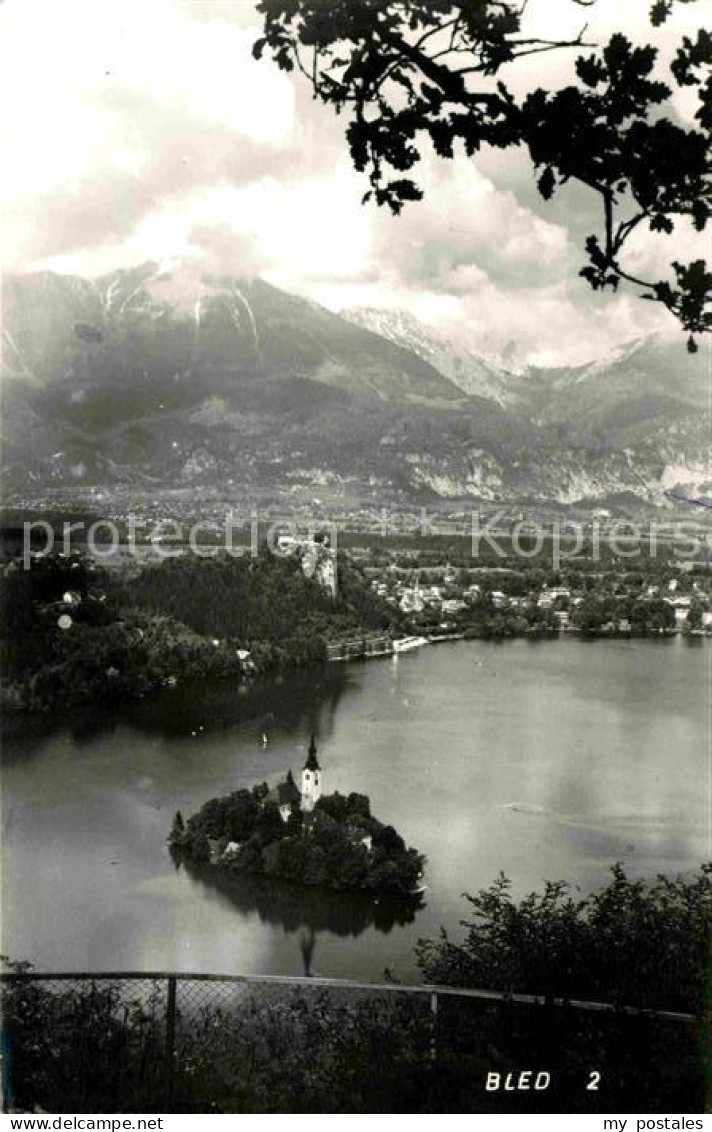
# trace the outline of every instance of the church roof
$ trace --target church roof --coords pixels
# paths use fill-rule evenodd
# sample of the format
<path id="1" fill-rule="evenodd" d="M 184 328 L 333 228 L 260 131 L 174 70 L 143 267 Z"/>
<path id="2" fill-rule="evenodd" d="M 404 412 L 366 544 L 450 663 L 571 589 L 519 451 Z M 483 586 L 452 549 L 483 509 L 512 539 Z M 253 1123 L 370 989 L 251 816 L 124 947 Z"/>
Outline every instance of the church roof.
<path id="1" fill-rule="evenodd" d="M 312 735 L 307 758 L 303 769 L 314 771 L 321 769 L 317 758 L 317 750 L 314 735 Z"/>
<path id="2" fill-rule="evenodd" d="M 265 801 L 279 805 L 289 804 L 300 801 L 301 795 L 292 777 L 290 776 L 284 781 L 277 784 L 269 793 L 266 797 Z"/>

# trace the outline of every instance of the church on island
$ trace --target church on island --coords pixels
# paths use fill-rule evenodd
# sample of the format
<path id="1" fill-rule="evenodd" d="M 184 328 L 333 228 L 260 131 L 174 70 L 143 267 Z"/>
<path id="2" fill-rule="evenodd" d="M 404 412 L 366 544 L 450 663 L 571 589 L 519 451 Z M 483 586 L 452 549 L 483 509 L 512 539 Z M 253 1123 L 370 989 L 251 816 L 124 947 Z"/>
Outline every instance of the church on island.
<path id="1" fill-rule="evenodd" d="M 301 773 L 301 792 L 297 786 L 291 768 L 287 773 L 286 779 L 273 788 L 264 799 L 265 803 L 272 803 L 278 806 L 280 816 L 284 822 L 288 822 L 294 803 L 298 804 L 303 813 L 311 813 L 322 793 L 322 773 L 317 757 L 317 749 L 314 735 L 312 735 L 307 757 Z"/>
<path id="2" fill-rule="evenodd" d="M 276 785 L 264 798 L 263 804 L 273 803 L 277 806 L 283 822 L 287 823 L 296 803 L 303 814 L 312 814 L 317 802 L 322 795 L 322 771 L 317 756 L 317 749 L 314 735 L 312 735 L 306 760 L 301 773 L 301 792 L 298 787 L 290 768 L 287 773 L 285 780 Z M 372 836 L 357 829 L 348 829 L 349 839 L 364 846 L 369 852 L 372 848 Z"/>
<path id="3" fill-rule="evenodd" d="M 177 812 L 168 840 L 170 847 L 186 861 L 219 867 L 231 873 L 248 873 L 308 886 L 412 897 L 421 896 L 424 856 L 408 846 L 394 828 L 377 820 L 371 812 L 369 797 L 358 792 L 324 794 L 323 775 L 313 734 L 302 769 L 300 788 L 291 770 L 272 789 L 265 782 L 209 800 L 185 822 Z"/>

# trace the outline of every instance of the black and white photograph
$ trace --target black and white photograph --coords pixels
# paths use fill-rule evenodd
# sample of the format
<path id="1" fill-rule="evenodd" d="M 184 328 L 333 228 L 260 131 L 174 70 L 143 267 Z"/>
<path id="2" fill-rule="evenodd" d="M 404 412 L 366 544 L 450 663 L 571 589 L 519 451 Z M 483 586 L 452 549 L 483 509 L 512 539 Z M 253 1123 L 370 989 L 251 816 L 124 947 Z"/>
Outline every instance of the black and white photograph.
<path id="1" fill-rule="evenodd" d="M 712 305 L 712 0 L 0 0 L 1 141 L 0 628 L 2 735 L 1 1107 L 13 1128 L 186 1128 L 178 1114 L 472 1114 L 478 1119 L 563 1114 L 610 1132 L 701 1129 L 712 1106 L 712 762 L 710 691 L 712 648 Z"/>

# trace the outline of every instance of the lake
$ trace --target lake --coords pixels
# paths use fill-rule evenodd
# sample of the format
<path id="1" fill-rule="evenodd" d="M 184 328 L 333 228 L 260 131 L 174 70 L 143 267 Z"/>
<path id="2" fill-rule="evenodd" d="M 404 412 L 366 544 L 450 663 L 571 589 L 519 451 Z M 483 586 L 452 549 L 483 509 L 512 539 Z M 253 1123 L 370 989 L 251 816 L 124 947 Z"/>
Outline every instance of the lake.
<path id="1" fill-rule="evenodd" d="M 585 892 L 605 881 L 610 864 L 621 859 L 634 876 L 686 872 L 710 857 L 710 766 L 707 715 L 710 645 L 704 640 L 568 640 L 552 641 L 456 642 L 386 659 L 301 672 L 247 691 L 232 684 L 170 689 L 115 716 L 100 708 L 68 720 L 8 722 L 3 742 L 3 953 L 32 961 L 39 970 L 165 970 L 302 974 L 306 957 L 316 974 L 380 981 L 386 968 L 400 978 L 417 977 L 412 950 L 418 938 L 454 929 L 469 907 L 460 894 L 488 885 L 504 870 L 518 894 L 542 885 L 543 880 L 565 878 Z M 228 884 L 209 871 L 191 873 L 173 863 L 164 843 L 176 808 L 187 815 L 212 796 L 300 770 L 312 731 L 317 737 L 325 791 L 367 793 L 376 817 L 391 824 L 428 858 L 424 906 L 414 910 L 358 897 L 269 885 L 252 879 Z"/>

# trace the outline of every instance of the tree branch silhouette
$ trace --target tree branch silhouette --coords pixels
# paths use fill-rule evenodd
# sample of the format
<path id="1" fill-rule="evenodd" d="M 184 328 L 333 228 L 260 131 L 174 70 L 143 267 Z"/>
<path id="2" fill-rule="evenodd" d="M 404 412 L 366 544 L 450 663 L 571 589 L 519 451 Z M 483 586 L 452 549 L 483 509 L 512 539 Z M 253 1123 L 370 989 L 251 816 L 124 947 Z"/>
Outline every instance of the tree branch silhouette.
<path id="1" fill-rule="evenodd" d="M 675 87 L 653 75 L 659 55 L 653 44 L 635 44 L 618 32 L 599 48 L 585 41 L 587 25 L 573 38 L 545 39 L 522 33 L 526 5 L 504 0 L 294 0 L 260 0 L 265 32 L 252 49 L 258 59 L 268 50 L 282 70 L 300 69 L 317 99 L 350 116 L 345 132 L 354 167 L 367 175 L 370 187 L 363 197 L 398 214 L 406 203 L 423 198 L 423 190 L 411 174 L 420 161 L 422 144 L 428 140 L 441 158 L 453 159 L 461 148 L 470 158 L 483 147 L 527 148 L 540 194 L 548 201 L 568 181 L 578 182 L 601 196 L 603 229 L 585 239 L 586 261 L 580 272 L 594 290 L 616 290 L 623 281 L 643 289 L 642 298 L 662 304 L 688 334 L 688 349 L 697 350 L 696 337 L 712 330 L 712 275 L 703 258 L 684 264 L 673 260 L 669 279 L 641 279 L 622 262 L 630 238 L 645 225 L 651 232 L 669 235 L 683 219 L 702 233 L 712 215 L 712 36 L 702 28 L 695 39 L 684 37 L 669 69 L 675 86 L 695 88 L 700 102 L 693 129 L 678 124 L 672 100 Z M 549 90 L 540 87 L 517 99 L 499 75 L 525 56 L 592 48 L 592 53 L 575 57 L 576 83 Z M 696 3 L 700 0 L 655 0 L 650 9 L 651 27 L 659 27 L 670 15 L 675 3 Z M 579 7 L 593 7 L 596 0 L 569 0 Z"/>

